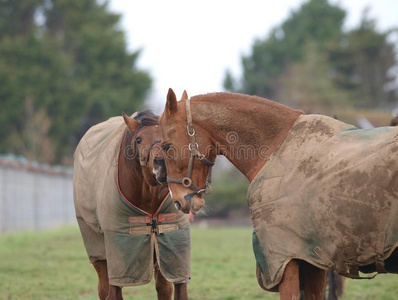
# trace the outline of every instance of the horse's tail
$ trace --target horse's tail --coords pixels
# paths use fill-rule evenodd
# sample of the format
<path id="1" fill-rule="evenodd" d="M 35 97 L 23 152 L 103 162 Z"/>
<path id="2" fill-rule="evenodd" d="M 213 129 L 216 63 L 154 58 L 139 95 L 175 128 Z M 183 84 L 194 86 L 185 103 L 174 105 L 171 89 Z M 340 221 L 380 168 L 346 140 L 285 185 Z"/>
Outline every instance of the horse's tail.
<path id="1" fill-rule="evenodd" d="M 344 278 L 336 273 L 332 271 L 328 271 L 327 274 L 329 286 L 329 291 L 327 300 L 337 300 L 343 295 L 344 285 Z"/>

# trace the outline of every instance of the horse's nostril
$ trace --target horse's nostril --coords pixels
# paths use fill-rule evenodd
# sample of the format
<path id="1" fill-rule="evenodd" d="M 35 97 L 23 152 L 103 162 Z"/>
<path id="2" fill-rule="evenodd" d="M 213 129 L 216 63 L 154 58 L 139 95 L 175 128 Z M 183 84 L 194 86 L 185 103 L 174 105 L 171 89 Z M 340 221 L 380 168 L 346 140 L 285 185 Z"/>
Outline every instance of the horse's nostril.
<path id="1" fill-rule="evenodd" d="M 160 164 L 165 161 L 164 160 L 164 159 L 160 157 L 155 157 L 154 159 L 154 163 Z"/>

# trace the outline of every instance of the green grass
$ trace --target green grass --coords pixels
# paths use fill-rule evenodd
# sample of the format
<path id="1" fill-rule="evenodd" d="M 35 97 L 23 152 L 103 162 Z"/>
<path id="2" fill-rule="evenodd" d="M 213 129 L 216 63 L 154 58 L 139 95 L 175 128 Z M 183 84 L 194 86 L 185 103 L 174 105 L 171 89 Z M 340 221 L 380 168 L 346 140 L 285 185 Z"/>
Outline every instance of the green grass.
<path id="1" fill-rule="evenodd" d="M 97 279 L 95 269 L 89 264 L 78 229 L 73 227 L 59 229 L 41 232 L 29 232 L 0 235 L 0 299 L 97 299 Z M 279 299 L 278 294 L 265 292 L 258 286 L 255 276 L 255 262 L 251 247 L 251 228 L 216 228 L 206 229 L 192 228 L 192 262 L 191 266 L 192 280 L 188 287 L 191 300 L 206 299 L 216 300 L 221 299 Z M 397 299 L 398 292 L 397 275 L 381 275 L 373 280 L 346 280 L 346 293 L 344 299 Z M 123 289 L 124 299 L 157 299 L 153 280 L 149 285 L 134 287 L 127 287 Z"/>

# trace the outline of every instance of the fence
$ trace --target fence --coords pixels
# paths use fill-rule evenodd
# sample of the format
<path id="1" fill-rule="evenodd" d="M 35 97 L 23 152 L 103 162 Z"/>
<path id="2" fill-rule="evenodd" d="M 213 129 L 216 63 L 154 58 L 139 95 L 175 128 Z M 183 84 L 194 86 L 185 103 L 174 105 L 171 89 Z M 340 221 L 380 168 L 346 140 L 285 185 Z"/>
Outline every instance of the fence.
<path id="1" fill-rule="evenodd" d="M 24 158 L 12 156 L 4 156 L 0 158 L 0 233 L 11 231 L 26 230 L 38 230 L 52 228 L 63 225 L 76 223 L 73 201 L 73 187 L 72 182 L 73 176 L 73 172 L 71 168 L 59 167 L 51 167 L 47 165 L 42 165 L 32 162 L 28 162 Z"/>

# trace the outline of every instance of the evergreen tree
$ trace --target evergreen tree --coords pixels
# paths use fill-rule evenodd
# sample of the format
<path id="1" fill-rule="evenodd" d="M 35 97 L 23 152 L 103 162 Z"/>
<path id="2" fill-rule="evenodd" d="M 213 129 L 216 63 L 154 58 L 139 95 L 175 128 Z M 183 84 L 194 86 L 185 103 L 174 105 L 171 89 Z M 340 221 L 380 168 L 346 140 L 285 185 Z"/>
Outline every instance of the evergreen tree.
<path id="1" fill-rule="evenodd" d="M 290 17 L 279 26 L 273 29 L 269 35 L 265 40 L 259 40 L 255 41 L 250 55 L 242 58 L 243 76 L 241 83 L 241 92 L 249 94 L 253 94 L 269 98 L 274 98 L 277 94 L 277 87 L 278 77 L 285 71 L 287 66 L 291 63 L 303 58 L 305 41 L 310 40 L 318 41 L 318 45 L 322 50 L 331 38 L 340 36 L 342 32 L 342 26 L 345 16 L 345 12 L 339 7 L 335 5 L 331 5 L 327 0 L 310 0 L 302 5 L 297 11 L 293 11 Z"/>
<path id="2" fill-rule="evenodd" d="M 119 15 L 111 13 L 107 10 L 107 2 L 94 0 L 30 0 L 24 1 L 2 0 L 0 4 L 0 152 L 12 152 L 43 161 L 58 162 L 69 160 L 76 144 L 89 127 L 114 115 L 119 115 L 121 111 L 133 112 L 141 105 L 151 85 L 150 75 L 136 67 L 139 52 L 127 53 L 124 33 L 118 29 Z M 48 125 L 40 129 L 37 138 L 47 142 L 38 143 L 46 147 L 47 151 L 40 151 L 25 137 L 37 115 L 44 119 Z M 50 155 L 48 149 L 52 149 L 54 155 Z"/>
<path id="3" fill-rule="evenodd" d="M 348 105 L 376 107 L 396 104 L 398 87 L 395 83 L 397 74 L 394 70 L 396 63 L 396 55 L 393 44 L 388 40 L 391 30 L 383 33 L 377 31 L 375 27 L 375 21 L 368 18 L 365 12 L 359 27 L 345 33 L 342 28 L 346 12 L 338 6 L 331 3 L 327 0 L 309 0 L 297 10 L 292 12 L 288 19 L 272 30 L 268 37 L 263 40 L 258 40 L 253 43 L 251 54 L 242 58 L 243 77 L 237 82 L 227 71 L 225 79 L 225 88 L 240 92 L 262 96 L 296 106 L 313 107 L 316 101 L 320 106 L 343 105 Z"/>
<path id="4" fill-rule="evenodd" d="M 329 111 L 335 106 L 349 106 L 351 97 L 349 92 L 336 88 L 334 84 L 334 77 L 329 64 L 327 53 L 318 49 L 316 41 L 308 40 L 304 46 L 304 54 L 302 59 L 297 62 L 293 62 L 286 68 L 284 73 L 279 77 L 277 98 L 280 101 L 301 109 L 308 113 L 318 113 L 321 111 Z"/>
<path id="5" fill-rule="evenodd" d="M 332 43 L 329 52 L 331 62 L 336 74 L 335 78 L 335 82 L 339 88 L 351 92 L 354 98 L 353 102 L 358 106 L 379 107 L 391 105 L 396 103 L 397 88 L 394 84 L 396 79 L 397 73 L 392 71 L 397 62 L 394 46 L 388 39 L 389 35 L 394 31 L 380 32 L 376 30 L 376 21 L 369 18 L 367 9 L 363 15 L 359 27 L 347 32 L 337 43 Z"/>

